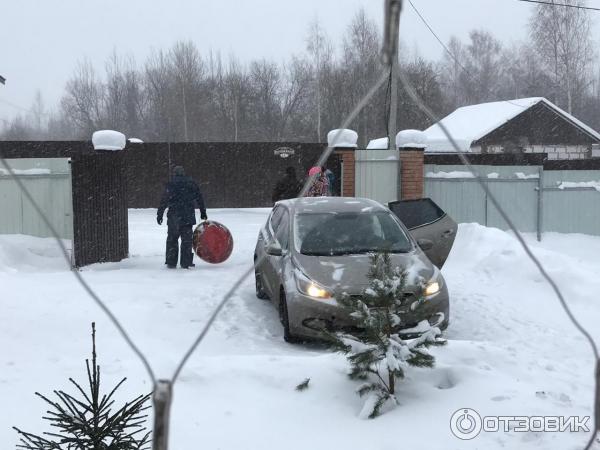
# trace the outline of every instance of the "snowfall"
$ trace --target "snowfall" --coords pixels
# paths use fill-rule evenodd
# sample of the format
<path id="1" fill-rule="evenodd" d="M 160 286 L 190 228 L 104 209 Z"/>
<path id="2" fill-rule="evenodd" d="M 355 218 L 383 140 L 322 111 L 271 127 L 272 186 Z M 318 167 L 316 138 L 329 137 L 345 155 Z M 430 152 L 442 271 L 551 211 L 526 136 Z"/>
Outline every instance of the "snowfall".
<path id="1" fill-rule="evenodd" d="M 483 432 L 472 441 L 462 441 L 450 434 L 450 416 L 460 408 L 472 408 L 482 416 L 589 416 L 593 409 L 593 358 L 589 346 L 568 320 L 553 293 L 510 233 L 474 224 L 461 224 L 452 253 L 442 270 L 451 294 L 451 323 L 445 334 L 449 345 L 432 350 L 438 360 L 435 369 L 409 369 L 397 392 L 398 407 L 371 421 L 358 418 L 363 401 L 354 392 L 359 384 L 346 378 L 346 358 L 318 344 L 285 344 L 277 314 L 271 304 L 255 297 L 252 277 L 243 283 L 183 371 L 174 389 L 169 447 L 177 450 L 212 449 L 425 449 L 580 449 L 588 439 L 587 433 Z M 98 355 L 106 391 L 126 375 L 128 379 L 117 395 L 123 401 L 153 389 L 144 368 L 111 323 L 77 283 L 52 240 L 17 235 L 0 237 L 0 440 L 3 448 L 14 448 L 18 440 L 12 425 L 38 434 L 49 429 L 42 417 L 48 408 L 33 392 L 51 394 L 54 389 L 71 389 L 68 378 L 86 382 L 84 359 L 91 355 L 90 324 L 96 322 Z M 221 222 L 231 229 L 236 245 L 228 262 L 213 266 L 197 260 L 195 270 L 167 270 L 163 264 L 166 227 L 155 224 L 155 210 L 130 210 L 130 257 L 122 262 L 92 265 L 81 270 L 82 276 L 108 304 L 148 358 L 159 378 L 170 377 L 179 361 L 229 286 L 251 266 L 256 237 L 269 212 L 265 209 L 208 210 L 210 218 Z M 547 233 L 540 244 L 530 235 L 528 242 L 560 286 L 574 312 L 595 337 L 599 339 L 600 237 Z M 301 393 L 294 388 L 306 378 L 310 378 L 309 388 Z"/>

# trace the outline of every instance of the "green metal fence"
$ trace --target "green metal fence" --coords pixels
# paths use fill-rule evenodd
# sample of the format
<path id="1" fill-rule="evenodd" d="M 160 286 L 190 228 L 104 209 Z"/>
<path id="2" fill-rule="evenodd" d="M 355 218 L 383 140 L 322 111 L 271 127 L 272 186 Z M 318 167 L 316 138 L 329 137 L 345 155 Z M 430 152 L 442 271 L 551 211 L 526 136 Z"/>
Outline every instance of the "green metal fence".
<path id="1" fill-rule="evenodd" d="M 600 170 L 544 170 L 543 166 L 497 166 L 477 165 L 476 169 L 480 178 L 486 183 L 490 191 L 513 220 L 520 231 L 537 233 L 540 240 L 543 232 L 581 233 L 595 235 L 600 235 Z M 475 222 L 484 225 L 504 229 L 508 227 L 475 179 L 461 165 L 442 165 L 426 164 L 425 169 L 425 195 L 431 198 L 459 222 Z"/>

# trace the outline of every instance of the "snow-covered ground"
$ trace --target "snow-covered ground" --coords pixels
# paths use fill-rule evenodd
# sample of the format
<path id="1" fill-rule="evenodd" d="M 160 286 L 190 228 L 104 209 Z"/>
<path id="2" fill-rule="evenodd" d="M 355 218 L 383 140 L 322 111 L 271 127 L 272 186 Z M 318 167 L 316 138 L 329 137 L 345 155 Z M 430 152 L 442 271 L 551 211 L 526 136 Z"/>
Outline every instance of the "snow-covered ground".
<path id="1" fill-rule="evenodd" d="M 571 325 L 546 284 L 509 233 L 472 224 L 462 224 L 453 251 L 443 271 L 451 292 L 451 324 L 447 332 L 448 346 L 434 349 L 438 366 L 432 370 L 411 369 L 398 391 L 399 407 L 372 421 L 357 418 L 363 401 L 352 392 L 358 385 L 345 377 L 345 358 L 317 345 L 286 345 L 275 309 L 254 296 L 253 279 L 246 280 L 180 376 L 172 407 L 171 448 L 178 449 L 383 449 L 499 449 L 504 448 L 581 449 L 588 436 L 581 433 L 483 433 L 472 441 L 460 441 L 451 434 L 449 424 L 452 412 L 468 406 L 483 415 L 587 415 L 591 414 L 593 361 L 589 347 Z M 120 392 L 123 399 L 152 389 L 144 369 L 117 332 L 73 278 L 51 240 L 19 236 L 0 236 L 0 400 L 0 440 L 3 448 L 13 448 L 18 440 L 12 424 L 36 433 L 48 429 L 41 417 L 47 408 L 34 394 L 68 386 L 68 376 L 85 382 L 84 360 L 90 353 L 90 322 L 97 322 L 99 360 L 107 390 L 124 375 L 129 379 Z M 130 258 L 122 262 L 90 266 L 81 271 L 84 277 L 107 302 L 148 357 L 159 377 L 168 377 L 225 290 L 251 264 L 256 235 L 268 212 L 264 210 L 209 210 L 209 217 L 228 225 L 235 238 L 234 255 L 224 264 L 213 266 L 196 261 L 195 271 L 168 270 L 163 266 L 166 226 L 156 226 L 154 210 L 130 210 Z M 541 245 L 528 237 L 538 255 L 558 281 L 575 312 L 592 333 L 599 338 L 600 238 L 578 235 L 546 234 Z M 310 389 L 297 393 L 295 386 L 310 376 Z"/>

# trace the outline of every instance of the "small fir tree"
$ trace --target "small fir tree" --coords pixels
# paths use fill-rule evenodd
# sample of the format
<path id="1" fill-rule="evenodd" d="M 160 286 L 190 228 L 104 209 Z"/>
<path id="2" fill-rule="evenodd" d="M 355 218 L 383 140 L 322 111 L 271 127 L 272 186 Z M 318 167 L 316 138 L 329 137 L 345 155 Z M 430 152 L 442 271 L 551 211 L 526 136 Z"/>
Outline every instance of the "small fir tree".
<path id="1" fill-rule="evenodd" d="M 418 325 L 419 337 L 412 339 L 403 338 L 401 331 L 407 325 L 402 321 L 403 311 L 409 310 L 414 311 L 423 305 L 425 300 L 421 293 L 416 297 L 406 295 L 407 272 L 397 267 L 392 269 L 390 255 L 384 253 L 371 256 L 371 267 L 368 275 L 369 285 L 360 296 L 342 295 L 335 299 L 349 314 L 355 321 L 358 332 L 348 332 L 326 333 L 340 351 L 346 354 L 351 367 L 349 374 L 350 379 L 366 380 L 357 391 L 360 396 L 368 396 L 360 414 L 362 418 L 374 418 L 380 414 L 383 406 L 387 403 L 393 405 L 398 404 L 395 395 L 396 381 L 404 377 L 404 370 L 407 366 L 426 367 L 433 367 L 435 360 L 426 348 L 432 345 L 442 345 L 447 342 L 440 338 L 441 332 L 438 327 L 433 327 L 425 320 Z"/>
<path id="2" fill-rule="evenodd" d="M 100 394 L 100 367 L 96 362 L 95 324 L 92 322 L 92 361 L 86 360 L 89 390 L 87 393 L 73 378 L 68 378 L 80 395 L 74 396 L 62 391 L 53 391 L 58 400 L 53 401 L 36 391 L 36 395 L 49 404 L 51 408 L 43 418 L 49 421 L 58 431 L 52 432 L 44 432 L 42 437 L 13 427 L 20 434 L 20 442 L 16 448 L 31 450 L 149 450 L 150 434 L 143 425 L 147 417 L 145 413 L 151 406 L 145 406 L 151 394 L 140 396 L 113 412 L 115 401 L 113 397 L 118 388 L 126 381 L 125 377 L 107 394 Z"/>

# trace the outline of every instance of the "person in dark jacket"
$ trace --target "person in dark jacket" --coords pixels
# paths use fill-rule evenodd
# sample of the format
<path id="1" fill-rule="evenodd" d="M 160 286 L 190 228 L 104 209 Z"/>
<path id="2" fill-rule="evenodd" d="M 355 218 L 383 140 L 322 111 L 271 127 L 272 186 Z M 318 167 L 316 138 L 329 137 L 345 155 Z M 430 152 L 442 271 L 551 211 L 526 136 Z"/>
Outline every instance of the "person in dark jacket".
<path id="1" fill-rule="evenodd" d="M 294 167 L 289 166 L 285 170 L 285 176 L 277 182 L 273 192 L 272 199 L 274 203 L 280 200 L 288 199 L 297 197 L 300 192 L 302 188 L 302 183 L 297 179 L 296 172 Z"/>
<path id="2" fill-rule="evenodd" d="M 168 234 L 166 244 L 166 263 L 169 268 L 175 268 L 179 257 L 181 268 L 187 268 L 194 267 L 192 246 L 193 232 L 192 228 L 196 223 L 195 208 L 200 209 L 202 220 L 207 220 L 206 210 L 201 192 L 196 182 L 185 174 L 183 167 L 177 166 L 173 170 L 174 176 L 166 185 L 157 214 L 157 224 L 162 225 L 165 208 L 168 209 L 167 218 Z M 180 251 L 179 255 L 179 239 L 181 239 Z"/>

